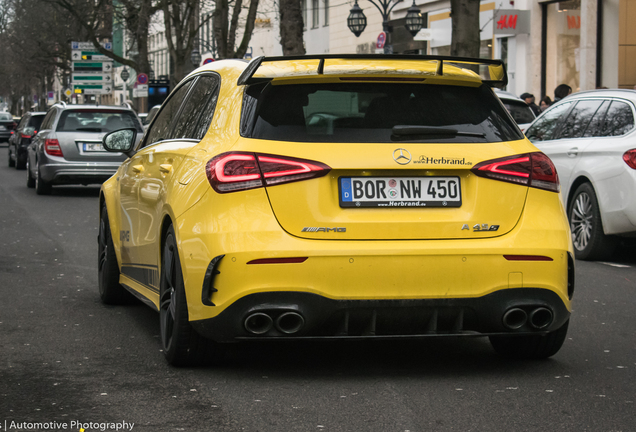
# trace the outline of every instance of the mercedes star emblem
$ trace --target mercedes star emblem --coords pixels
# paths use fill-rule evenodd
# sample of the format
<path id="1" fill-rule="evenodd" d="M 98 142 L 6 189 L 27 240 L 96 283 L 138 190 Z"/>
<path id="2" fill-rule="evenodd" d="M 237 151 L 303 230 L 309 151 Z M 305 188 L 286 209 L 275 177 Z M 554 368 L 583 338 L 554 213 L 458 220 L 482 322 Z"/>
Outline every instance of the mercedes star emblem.
<path id="1" fill-rule="evenodd" d="M 409 163 L 410 162 L 412 158 L 410 153 L 408 150 L 401 148 L 397 148 L 393 153 L 393 157 L 396 162 L 401 165 L 405 165 Z"/>

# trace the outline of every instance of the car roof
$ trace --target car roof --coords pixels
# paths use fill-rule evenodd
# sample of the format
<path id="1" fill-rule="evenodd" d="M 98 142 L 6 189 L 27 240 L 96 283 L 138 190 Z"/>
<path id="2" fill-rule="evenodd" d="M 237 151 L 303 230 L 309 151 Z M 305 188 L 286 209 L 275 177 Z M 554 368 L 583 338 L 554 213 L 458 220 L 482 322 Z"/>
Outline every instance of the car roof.
<path id="1" fill-rule="evenodd" d="M 102 110 L 121 110 L 135 112 L 131 108 L 121 105 L 106 105 L 84 104 L 68 104 L 62 105 L 58 103 L 54 106 L 59 107 L 65 110 L 82 109 L 89 109 L 93 110 L 97 109 Z"/>
<path id="2" fill-rule="evenodd" d="M 525 102 L 524 100 L 517 96 L 512 93 L 502 90 L 498 89 L 494 89 L 495 93 L 500 99 L 504 99 L 503 98 L 522 102 L 526 103 Z"/>
<path id="3" fill-rule="evenodd" d="M 624 98 L 636 101 L 636 90 L 626 89 L 598 89 L 596 90 L 590 90 L 573 93 L 562 99 L 562 100 L 566 100 L 571 98 L 592 97 L 615 97 Z"/>

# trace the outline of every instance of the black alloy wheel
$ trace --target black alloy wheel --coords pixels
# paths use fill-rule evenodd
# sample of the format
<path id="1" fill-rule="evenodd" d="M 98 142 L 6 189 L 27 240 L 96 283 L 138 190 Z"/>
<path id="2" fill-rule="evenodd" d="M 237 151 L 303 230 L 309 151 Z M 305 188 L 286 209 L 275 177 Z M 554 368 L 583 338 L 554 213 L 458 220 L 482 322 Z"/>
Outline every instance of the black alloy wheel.
<path id="1" fill-rule="evenodd" d="M 215 342 L 204 338 L 195 331 L 189 323 L 189 319 L 182 270 L 175 238 L 174 229 L 171 225 L 166 234 L 164 240 L 160 281 L 160 331 L 163 351 L 168 363 L 174 366 L 189 366 L 198 365 L 205 362 L 219 360 L 222 356 L 222 352 Z"/>
<path id="2" fill-rule="evenodd" d="M 110 228 L 106 204 L 104 203 L 101 209 L 100 222 L 98 238 L 98 283 L 100 299 L 105 304 L 116 305 L 129 303 L 132 299 L 132 295 L 123 287 L 119 284 L 119 278 L 120 274 Z"/>
<path id="3" fill-rule="evenodd" d="M 572 236 L 572 240 L 576 258 L 583 260 L 597 260 L 609 258 L 612 254 L 616 245 L 616 238 L 604 234 L 598 201 L 594 189 L 590 183 L 583 183 L 577 188 L 569 205 L 568 214 Z"/>
<path id="4" fill-rule="evenodd" d="M 27 155 L 26 168 L 27 176 L 27 180 L 26 184 L 28 188 L 34 188 L 35 186 L 35 179 L 32 174 L 29 159 Z"/>
<path id="5" fill-rule="evenodd" d="M 489 338 L 492 346 L 497 353 L 503 357 L 515 359 L 532 359 L 536 360 L 550 357 L 558 352 L 562 346 L 566 338 L 569 324 L 569 318 L 562 327 L 556 330 L 543 335 L 499 336 L 490 336 Z"/>
<path id="6" fill-rule="evenodd" d="M 46 181 L 42 178 L 41 174 L 38 163 L 35 170 L 35 187 L 37 195 L 47 195 L 51 194 L 52 188 L 51 183 Z"/>

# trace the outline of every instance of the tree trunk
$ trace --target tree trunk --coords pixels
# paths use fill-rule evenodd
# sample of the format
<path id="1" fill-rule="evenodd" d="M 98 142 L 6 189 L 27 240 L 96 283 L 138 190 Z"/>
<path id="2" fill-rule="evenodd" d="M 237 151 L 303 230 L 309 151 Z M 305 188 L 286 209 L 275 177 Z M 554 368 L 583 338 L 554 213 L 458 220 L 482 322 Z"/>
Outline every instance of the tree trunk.
<path id="1" fill-rule="evenodd" d="M 303 20 L 301 4 L 300 0 L 279 0 L 280 14 L 280 32 L 282 49 L 285 56 L 298 55 L 303 55 L 306 53 L 303 40 Z"/>
<path id="2" fill-rule="evenodd" d="M 452 35 L 451 42 L 451 56 L 479 58 L 480 48 L 480 39 L 479 16 L 480 0 L 451 0 Z"/>

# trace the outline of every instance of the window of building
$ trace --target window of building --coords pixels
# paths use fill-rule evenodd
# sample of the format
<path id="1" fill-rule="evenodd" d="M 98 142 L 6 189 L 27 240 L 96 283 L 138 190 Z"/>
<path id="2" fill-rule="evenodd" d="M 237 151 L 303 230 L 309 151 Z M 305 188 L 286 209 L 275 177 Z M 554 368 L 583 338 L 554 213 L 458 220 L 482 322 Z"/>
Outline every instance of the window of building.
<path id="1" fill-rule="evenodd" d="M 329 0 L 324 0 L 324 26 L 328 26 L 329 24 Z"/>
<path id="2" fill-rule="evenodd" d="M 319 0 L 312 0 L 312 28 L 317 28 L 319 25 Z"/>
<path id="3" fill-rule="evenodd" d="M 309 0 L 301 0 L 301 4 L 303 21 L 303 29 L 306 30 L 307 26 L 307 1 Z"/>

